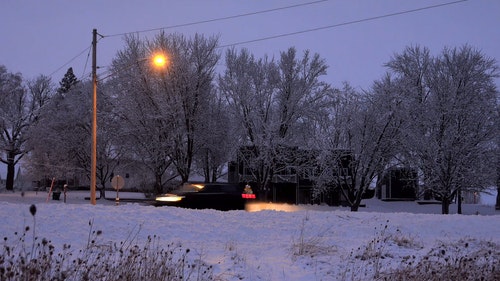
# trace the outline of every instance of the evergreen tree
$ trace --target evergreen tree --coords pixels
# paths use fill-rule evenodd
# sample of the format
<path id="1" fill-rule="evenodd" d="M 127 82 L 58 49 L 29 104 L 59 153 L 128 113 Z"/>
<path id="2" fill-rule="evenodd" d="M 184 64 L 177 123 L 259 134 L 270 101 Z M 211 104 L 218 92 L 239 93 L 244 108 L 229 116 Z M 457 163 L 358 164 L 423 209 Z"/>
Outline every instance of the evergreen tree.
<path id="1" fill-rule="evenodd" d="M 63 93 L 67 93 L 75 84 L 79 82 L 75 75 L 74 75 L 72 67 L 70 67 L 67 71 L 62 80 L 59 82 L 60 86 L 57 91 L 59 94 Z"/>

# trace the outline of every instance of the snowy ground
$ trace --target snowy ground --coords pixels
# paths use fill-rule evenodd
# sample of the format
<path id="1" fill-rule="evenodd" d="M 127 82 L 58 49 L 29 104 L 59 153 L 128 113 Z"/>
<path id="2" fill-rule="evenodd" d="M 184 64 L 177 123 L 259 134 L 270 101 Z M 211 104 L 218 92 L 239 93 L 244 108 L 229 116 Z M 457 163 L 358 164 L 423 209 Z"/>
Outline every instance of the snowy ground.
<path id="1" fill-rule="evenodd" d="M 246 280 L 352 280 L 345 277 L 354 271 L 360 274 L 369 267 L 365 261 L 354 257 L 369 248 L 390 253 L 384 261 L 394 265 L 400 263 L 402 258 L 410 255 L 423 256 L 442 242 L 455 243 L 461 239 L 471 241 L 470 245 L 475 245 L 475 241 L 489 241 L 500 244 L 500 211 L 495 211 L 493 205 L 463 205 L 463 215 L 440 215 L 440 205 L 419 205 L 415 202 L 384 202 L 374 199 L 363 201 L 367 205 L 355 214 L 347 209 L 322 206 L 296 206 L 277 204 L 265 204 L 253 206 L 246 211 L 189 210 L 171 207 L 155 207 L 140 203 L 125 202 L 127 198 L 138 198 L 137 194 L 120 193 L 121 202 L 117 206 L 114 200 L 97 200 L 97 205 L 93 206 L 84 198 L 89 196 L 88 192 L 68 192 L 66 202 L 53 200 L 46 192 L 4 192 L 0 193 L 1 231 L 2 237 L 11 237 L 28 226 L 33 226 L 34 220 L 28 209 L 32 203 L 36 205 L 36 236 L 49 239 L 58 247 L 69 243 L 74 250 L 86 246 L 89 234 L 89 221 L 93 221 L 93 230 L 103 230 L 98 243 L 109 244 L 134 239 L 137 244 L 145 243 L 148 236 L 156 235 L 160 240 L 160 244 L 179 243 L 191 250 L 193 258 L 199 258 L 213 265 L 216 273 L 223 280 L 238 280 L 242 277 Z M 300 245 L 308 245 L 310 253 L 297 256 Z M 382 244 L 373 244 L 374 238 L 393 237 Z M 456 204 L 450 207 L 452 213 L 456 213 Z M 115 193 L 109 191 L 108 196 L 114 199 Z M 397 246 L 396 240 L 407 242 Z"/>

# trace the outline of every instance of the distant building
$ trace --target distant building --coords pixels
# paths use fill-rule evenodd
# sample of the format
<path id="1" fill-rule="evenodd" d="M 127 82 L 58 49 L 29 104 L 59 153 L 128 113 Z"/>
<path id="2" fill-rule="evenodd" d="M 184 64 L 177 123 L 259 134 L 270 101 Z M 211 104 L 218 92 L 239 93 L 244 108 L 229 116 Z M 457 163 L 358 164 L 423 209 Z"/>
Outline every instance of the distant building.
<path id="1" fill-rule="evenodd" d="M 416 170 L 411 168 L 405 167 L 395 167 L 387 170 L 385 172 L 380 180 L 377 184 L 377 197 L 382 200 L 417 200 L 417 182 L 418 182 Z"/>
<path id="2" fill-rule="evenodd" d="M 257 179 L 261 175 L 264 169 L 269 175 L 269 181 L 267 185 L 255 189 L 260 200 L 284 203 L 296 204 L 325 203 L 329 205 L 340 205 L 346 201 L 340 189 L 340 176 L 344 180 L 351 177 L 350 164 L 353 158 L 351 153 L 341 150 L 332 151 L 331 159 L 328 159 L 328 167 L 331 178 L 328 190 L 318 195 L 313 198 L 313 191 L 316 183 L 316 179 L 321 175 L 324 168 L 321 167 L 319 159 L 319 151 L 302 149 L 295 147 L 281 146 L 272 151 L 276 153 L 272 160 L 262 158 L 259 148 L 252 146 L 242 146 L 240 149 L 236 160 L 228 163 L 228 182 L 235 183 L 249 183 L 254 187 L 258 186 Z"/>

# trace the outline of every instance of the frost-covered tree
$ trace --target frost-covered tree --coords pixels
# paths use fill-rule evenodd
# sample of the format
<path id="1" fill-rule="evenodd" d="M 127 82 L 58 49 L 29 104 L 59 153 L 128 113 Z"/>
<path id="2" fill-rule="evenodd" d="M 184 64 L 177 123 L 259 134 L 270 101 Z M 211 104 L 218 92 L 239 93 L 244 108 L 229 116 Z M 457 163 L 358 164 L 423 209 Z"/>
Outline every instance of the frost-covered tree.
<path id="1" fill-rule="evenodd" d="M 219 89 L 228 104 L 232 120 L 238 130 L 236 136 L 240 146 L 249 146 L 254 155 L 250 157 L 240 157 L 245 160 L 251 160 L 251 163 L 244 163 L 253 173 L 253 181 L 258 183 L 260 188 L 265 187 L 270 178 L 272 150 L 272 134 L 276 132 L 277 115 L 276 108 L 276 91 L 279 74 L 276 64 L 267 58 L 256 60 L 247 49 L 243 49 L 239 52 L 233 48 L 226 52 L 226 69 L 223 75 L 219 76 Z M 238 146 L 234 149 L 238 152 Z"/>
<path id="2" fill-rule="evenodd" d="M 385 78 L 384 80 L 375 82 L 370 92 L 359 93 L 347 84 L 340 90 L 336 92 L 335 102 L 329 122 L 323 126 L 323 132 L 322 157 L 320 157 L 321 173 L 316 180 L 317 184 L 314 191 L 315 196 L 319 196 L 326 192 L 331 192 L 331 189 L 337 189 L 346 203 L 350 206 L 352 211 L 357 211 L 363 198 L 370 193 L 370 187 L 377 177 L 391 161 L 395 154 L 395 146 L 398 140 L 401 123 L 396 114 L 399 106 L 399 98 L 397 93 Z"/>
<path id="3" fill-rule="evenodd" d="M 214 37 L 205 38 L 197 33 L 192 39 L 176 34 L 168 36 L 160 34 L 149 45 L 151 49 L 161 48 L 168 51 L 170 58 L 170 65 L 167 72 L 160 79 L 162 92 L 166 98 L 171 110 L 173 127 L 169 132 L 173 138 L 173 147 L 170 157 L 182 181 L 188 181 L 192 170 L 193 162 L 199 146 L 194 146 L 199 141 L 195 138 L 203 131 L 203 119 L 207 117 L 205 113 L 210 110 L 210 104 L 216 100 L 213 84 L 215 69 L 220 57 L 217 50 L 218 38 Z"/>
<path id="4" fill-rule="evenodd" d="M 29 157 L 27 164 L 32 174 L 40 178 L 55 178 L 59 180 L 70 179 L 74 177 L 90 179 L 91 167 L 91 132 L 92 84 L 88 80 L 75 85 L 65 93 L 58 91 L 45 105 L 38 118 L 38 122 L 32 128 L 30 132 L 31 137 L 29 142 L 33 150 Z M 96 177 L 98 181 L 97 188 L 101 197 L 105 197 L 105 189 L 121 155 L 120 147 L 114 143 L 119 139 L 118 124 L 112 110 L 112 106 L 106 94 L 106 88 L 104 84 L 98 87 L 98 116 Z"/>
<path id="5" fill-rule="evenodd" d="M 22 84 L 22 78 L 21 74 L 16 74 L 8 72 L 4 66 L 0 66 L 0 148 L 1 150 L 0 161 L 7 165 L 6 190 L 13 190 L 14 184 L 15 166 L 19 161 L 27 152 L 25 149 L 25 143 L 27 139 L 25 134 L 31 121 L 27 109 L 27 99 L 26 90 Z"/>
<path id="6" fill-rule="evenodd" d="M 47 103 L 51 98 L 54 94 L 54 86 L 52 82 L 50 77 L 44 75 L 40 75 L 34 79 L 28 80 L 27 85 L 32 101 L 30 105 L 31 112 L 36 113 L 40 113 L 43 106 L 47 104 Z"/>
<path id="7" fill-rule="evenodd" d="M 321 58 L 319 54 L 311 54 L 309 50 L 304 51 L 303 56 L 299 58 L 295 48 L 290 48 L 286 51 L 281 53 L 280 59 L 278 62 L 279 78 L 276 93 L 276 108 L 279 120 L 278 137 L 289 144 L 295 144 L 303 147 L 307 142 L 303 141 L 311 138 L 311 130 L 314 130 L 314 125 L 316 119 L 321 119 L 330 105 L 329 95 L 331 94 L 332 90 L 329 84 L 319 79 L 326 74 L 328 67 L 324 59 Z"/>
<path id="8" fill-rule="evenodd" d="M 125 148 L 125 159 L 142 163 L 151 173 L 154 179 L 154 187 L 155 193 L 161 193 L 163 188 L 163 176 L 171 165 L 169 154 L 171 150 L 171 139 L 169 133 L 171 126 L 168 104 L 160 91 L 156 88 L 153 78 L 159 75 L 143 60 L 150 56 L 145 41 L 133 36 L 127 36 L 125 40 L 125 46 L 123 50 L 119 51 L 113 61 L 112 70 L 113 75 L 107 83 L 110 90 L 108 93 L 113 101 L 116 114 L 119 119 L 121 137 L 118 141 L 121 146 Z"/>
<path id="9" fill-rule="evenodd" d="M 394 82 L 399 84 L 404 97 L 403 104 L 406 115 L 403 146 L 407 157 L 421 169 L 426 190 L 430 191 L 442 201 L 442 214 L 448 214 L 450 201 L 462 190 L 478 191 L 494 184 L 495 166 L 493 152 L 495 141 L 495 121 L 498 117 L 495 109 L 498 95 L 493 79 L 499 75 L 496 62 L 468 45 L 458 48 L 445 48 L 437 57 L 431 57 L 428 49 L 419 47 L 408 47 L 400 54 L 396 54 L 387 65 L 394 77 Z"/>
<path id="10" fill-rule="evenodd" d="M 47 101 L 51 91 L 50 80 L 46 77 L 41 76 L 35 80 L 28 82 L 28 90 L 23 85 L 23 80 L 21 74 L 17 74 L 9 73 L 4 66 L 0 66 L 0 148 L 1 152 L 0 157 L 0 161 L 7 165 L 6 190 L 13 190 L 14 185 L 15 167 L 19 162 L 32 149 L 27 143 L 30 137 L 29 130 L 37 120 L 41 109 Z"/>
<path id="11" fill-rule="evenodd" d="M 155 193 L 161 193 L 163 188 L 163 178 L 167 171 L 169 178 L 179 175 L 183 182 L 188 182 L 196 152 L 196 138 L 203 129 L 203 119 L 208 116 L 203 114 L 209 110 L 209 105 L 213 100 L 212 94 L 214 93 L 212 83 L 215 66 L 219 57 L 216 51 L 217 43 L 217 37 L 207 38 L 200 35 L 188 38 L 178 34 L 168 35 L 164 33 L 160 33 L 151 40 L 142 40 L 136 37 L 126 37 L 126 48 L 119 52 L 113 64 L 116 71 L 110 84 L 118 102 L 117 107 L 119 115 L 124 120 L 123 133 L 127 138 L 129 147 L 134 159 L 139 159 L 150 168 L 155 178 Z M 162 70 L 153 69 L 142 61 L 158 51 L 162 52 L 168 56 L 168 64 L 166 69 Z M 176 174 L 171 173 L 171 164 L 175 168 Z M 123 70 L 123 65 L 130 66 Z"/>
<path id="12" fill-rule="evenodd" d="M 34 119 L 34 121 L 29 131 L 29 136 L 27 144 L 30 149 L 30 152 L 25 162 L 25 165 L 32 176 L 37 179 L 41 179 L 47 175 L 44 171 L 45 168 L 39 169 L 35 168 L 31 165 L 31 161 L 38 152 L 37 149 L 37 142 L 44 138 L 45 134 L 42 128 L 39 132 L 39 128 L 43 127 L 43 119 L 42 117 L 46 109 L 48 104 L 55 93 L 55 87 L 50 78 L 42 75 L 37 78 L 27 82 L 27 86 L 35 102 L 33 106 L 38 108 L 37 111 L 37 115 Z"/>
<path id="13" fill-rule="evenodd" d="M 77 133 L 86 120 L 84 112 L 85 104 L 85 99 L 76 99 L 79 95 L 65 95 L 61 92 L 57 91 L 47 102 L 41 111 L 36 123 L 30 130 L 30 135 L 29 144 L 33 149 L 25 163 L 33 176 L 39 179 L 48 178 L 55 178 L 58 180 L 66 179 L 74 171 L 76 158 L 69 152 L 75 144 L 73 138 L 79 141 L 85 141 L 89 137 L 82 134 Z M 80 151 L 88 150 L 80 146 Z M 74 121 L 82 122 L 82 124 L 78 124 Z"/>
<path id="14" fill-rule="evenodd" d="M 221 97 L 215 97 L 208 105 L 206 109 L 202 114 L 200 121 L 201 130 L 197 131 L 195 146 L 196 147 L 195 162 L 195 166 L 199 174 L 204 176 L 205 182 L 215 182 L 226 173 L 224 169 L 233 152 L 232 148 L 237 147 L 237 139 L 233 137 L 233 128 L 227 106 L 223 101 Z"/>
<path id="15" fill-rule="evenodd" d="M 317 54 L 311 55 L 309 51 L 304 52 L 303 58 L 298 58 L 295 48 L 291 48 L 281 53 L 279 61 L 275 62 L 267 57 L 257 59 L 245 49 L 239 52 L 234 49 L 226 51 L 226 70 L 219 78 L 219 89 L 228 102 L 234 122 L 241 127 L 239 136 L 241 140 L 240 145 L 247 148 L 240 151 L 247 154 L 250 150 L 253 155 L 241 155 L 240 159 L 251 161 L 245 164 L 253 174 L 251 181 L 257 182 L 257 190 L 267 187 L 274 173 L 281 172 L 277 169 L 300 165 L 289 155 L 289 148 L 298 147 L 305 148 L 314 133 L 313 121 L 326 105 L 325 98 L 331 91 L 330 86 L 319 79 L 326 74 L 327 67 L 324 60 Z"/>

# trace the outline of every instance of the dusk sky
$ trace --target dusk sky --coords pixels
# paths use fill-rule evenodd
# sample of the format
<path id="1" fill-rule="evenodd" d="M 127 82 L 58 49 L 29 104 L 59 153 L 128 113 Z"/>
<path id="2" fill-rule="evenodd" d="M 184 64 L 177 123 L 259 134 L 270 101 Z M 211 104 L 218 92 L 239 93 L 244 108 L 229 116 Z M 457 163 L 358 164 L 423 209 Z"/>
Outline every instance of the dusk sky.
<path id="1" fill-rule="evenodd" d="M 151 0 L 147 1 L 117 0 L 56 1 L 2 0 L 0 4 L 0 65 L 5 65 L 10 72 L 19 72 L 28 80 L 42 74 L 52 77 L 53 82 L 58 83 L 69 67 L 73 67 L 76 76 L 80 79 L 90 79 L 92 30 L 96 28 L 99 34 L 104 35 L 97 45 L 97 64 L 104 72 L 116 53 L 124 47 L 123 34 L 136 32 L 141 38 L 151 38 L 163 28 L 168 33 L 180 33 L 190 37 L 197 33 L 209 36 L 219 36 L 222 54 L 228 46 L 234 44 L 237 49 L 246 48 L 258 58 L 265 54 L 278 59 L 279 52 L 295 46 L 301 55 L 303 50 L 308 49 L 324 58 L 329 66 L 328 75 L 323 79 L 339 88 L 342 81 L 347 81 L 359 89 L 366 89 L 386 72 L 383 66 L 395 52 L 401 52 L 408 45 L 418 45 L 428 47 L 434 55 L 446 47 L 458 47 L 468 44 L 480 50 L 488 56 L 500 62 L 500 0 L 474 0 L 464 1 L 442 0 L 332 0 L 328 1 L 296 0 L 241 1 L 231 0 L 207 1 L 169 1 Z"/>

